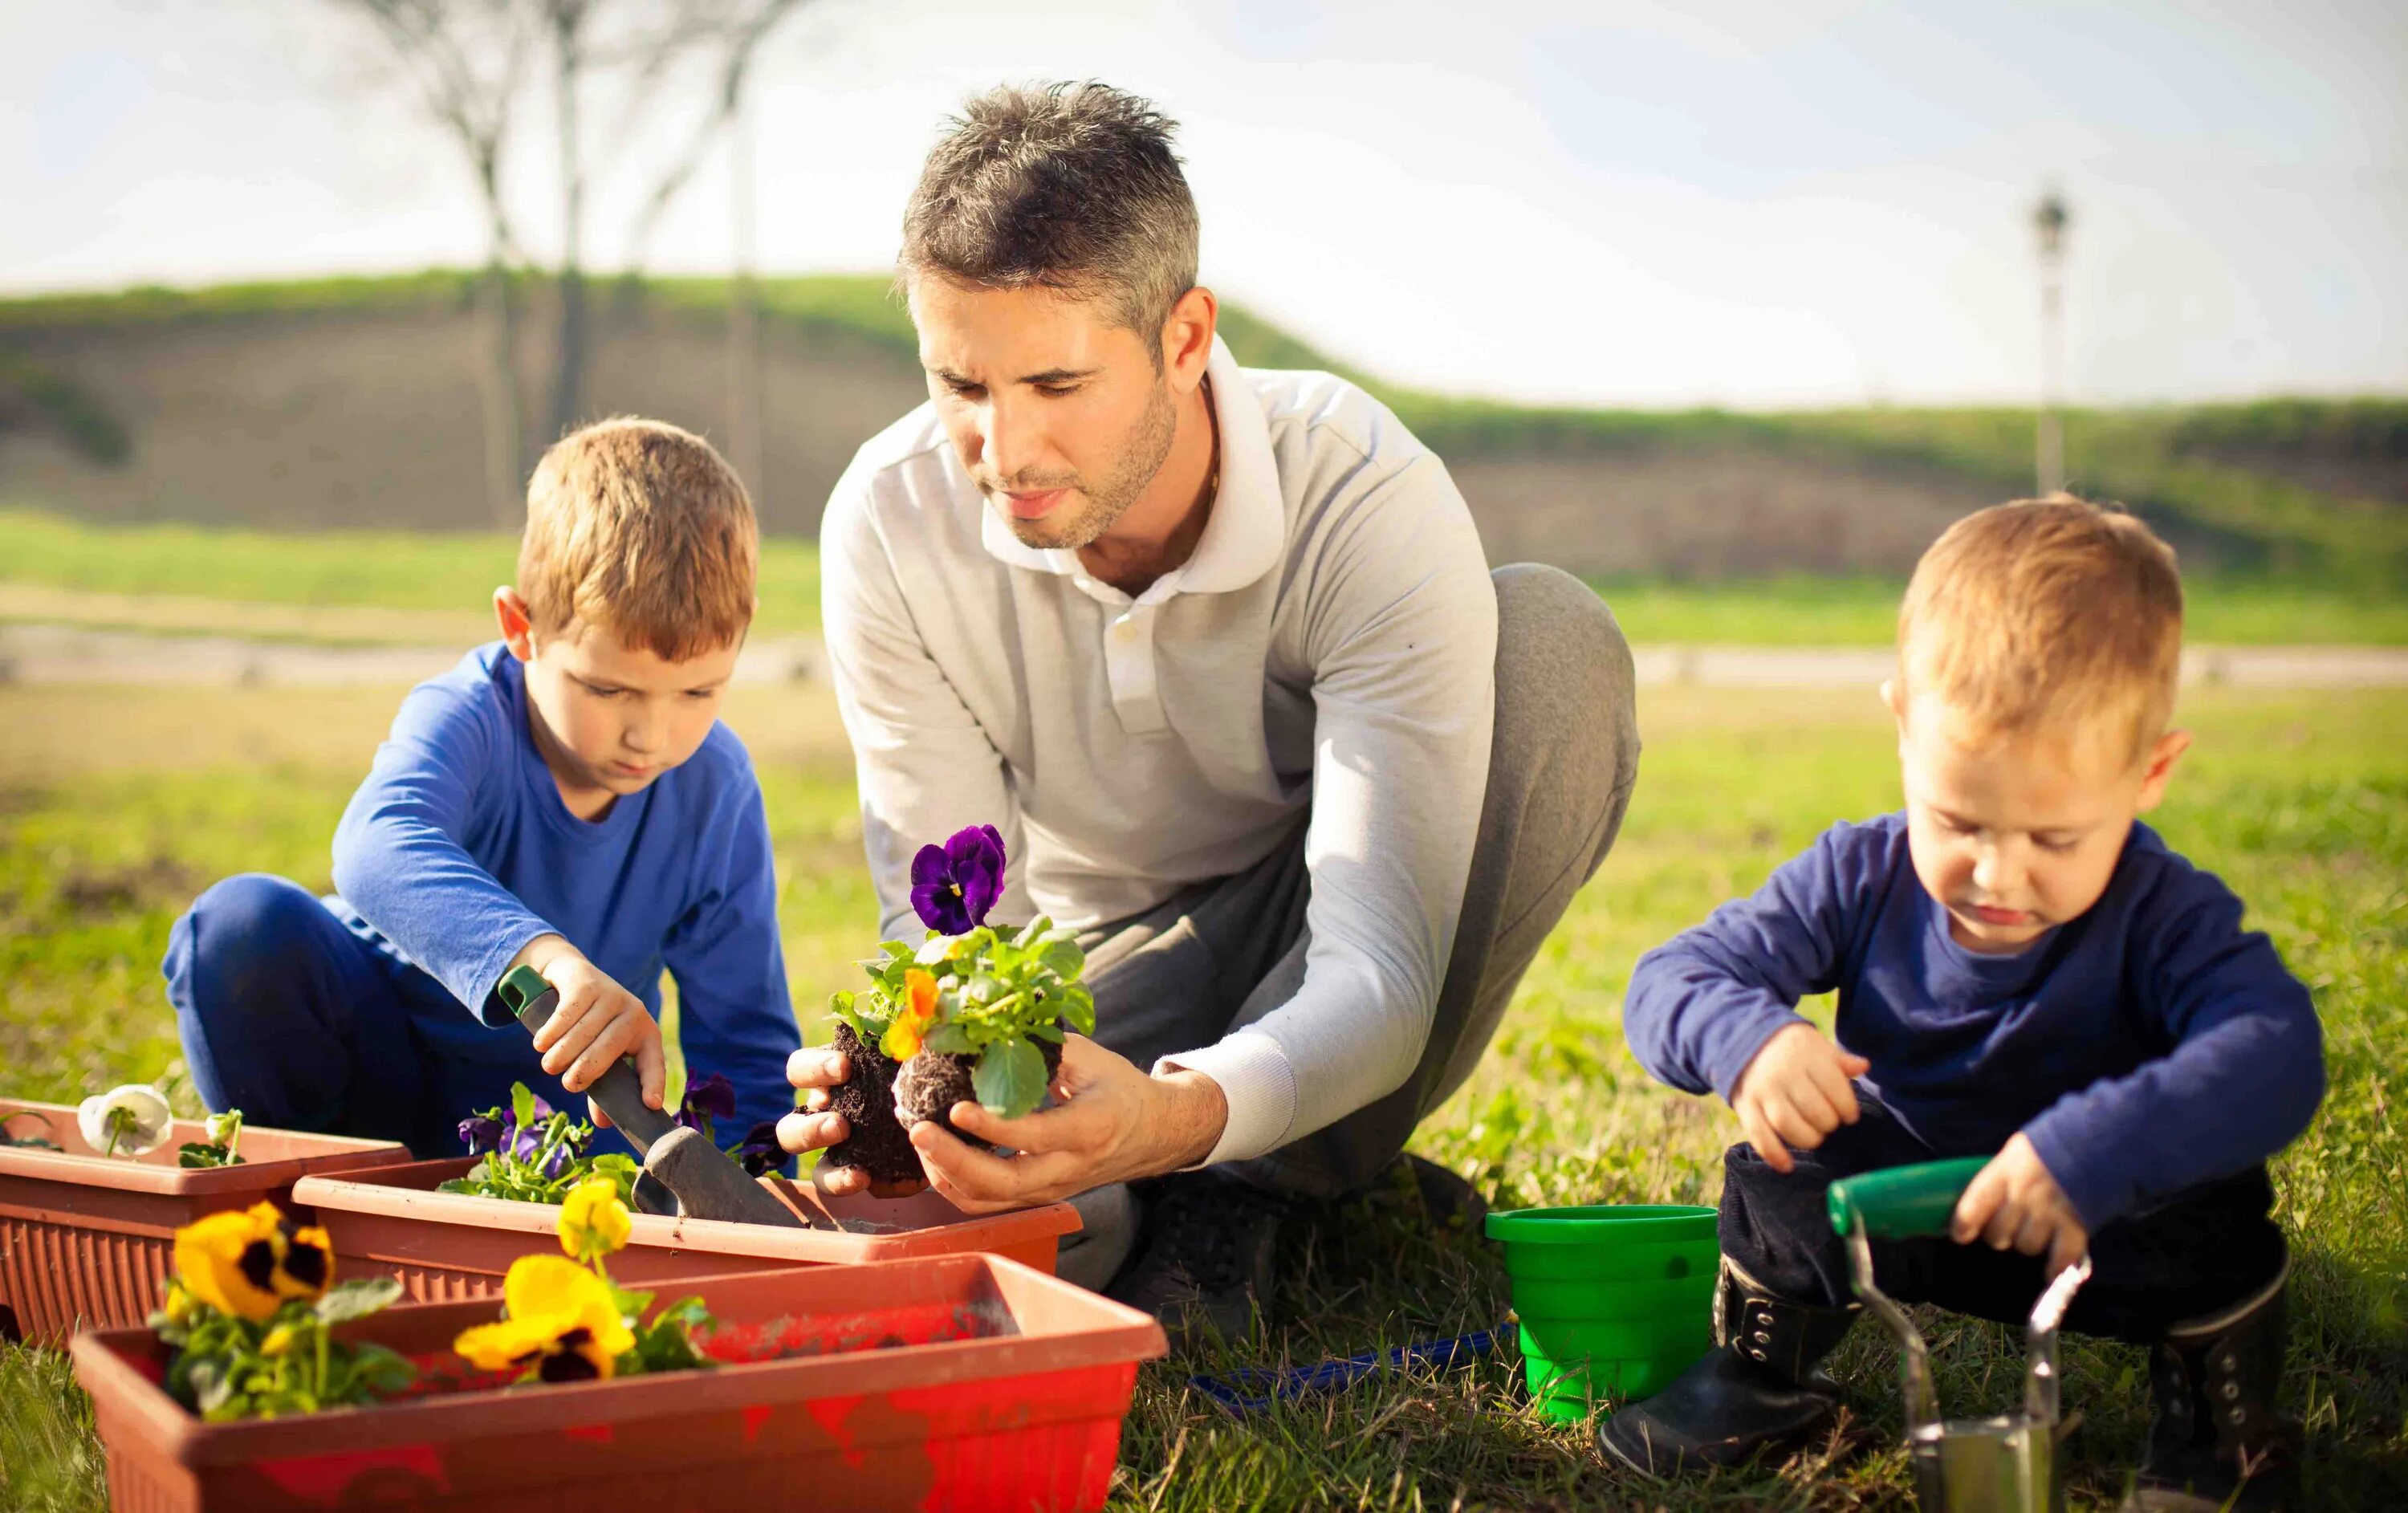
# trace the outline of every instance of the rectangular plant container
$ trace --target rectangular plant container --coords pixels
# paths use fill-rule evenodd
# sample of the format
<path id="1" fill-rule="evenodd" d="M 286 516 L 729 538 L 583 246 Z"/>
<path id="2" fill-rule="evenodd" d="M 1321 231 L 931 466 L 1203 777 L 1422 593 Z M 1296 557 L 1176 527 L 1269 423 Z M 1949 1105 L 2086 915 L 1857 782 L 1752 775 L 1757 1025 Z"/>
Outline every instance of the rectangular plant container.
<path id="1" fill-rule="evenodd" d="M 290 1207 L 294 1182 L 311 1172 L 351 1170 L 409 1162 L 409 1152 L 402 1145 L 259 1127 L 245 1128 L 240 1138 L 241 1165 L 187 1170 L 178 1165 L 178 1146 L 208 1139 L 200 1120 L 176 1120 L 165 1144 L 137 1159 L 101 1157 L 82 1139 L 73 1106 L 0 1099 L 0 1115 L 35 1114 L 47 1128 L 18 1119 L 7 1126 L 15 1134 L 37 1133 L 64 1149 L 60 1152 L 0 1146 L 0 1335 L 57 1344 L 77 1327 L 110 1328 L 140 1323 L 158 1301 L 160 1282 L 169 1271 L 173 1232 L 208 1214 L 269 1201 Z"/>
<path id="2" fill-rule="evenodd" d="M 278 1420 L 207 1424 L 162 1390 L 166 1351 L 146 1329 L 78 1335 L 71 1349 L 107 1451 L 112 1506 L 147 1513 L 261 1513 L 383 1505 L 460 1513 L 627 1508 L 669 1513 L 799 1507 L 839 1509 L 1099 1509 L 1109 1490 L 1139 1362 L 1165 1354 L 1165 1335 L 1151 1317 L 997 1256 L 955 1256 L 693 1279 L 721 1326 L 703 1342 L 715 1370 L 513 1388 L 449 1353 L 458 1332 L 496 1317 L 493 1301 L 403 1306 L 341 1330 L 395 1349 L 420 1363 L 420 1387 L 387 1404 Z"/>
<path id="3" fill-rule="evenodd" d="M 638 1288 L 668 1285 L 691 1277 L 976 1252 L 997 1253 L 1051 1275 L 1060 1236 L 1081 1227 L 1077 1211 L 1065 1202 L 997 1215 L 968 1217 L 931 1190 L 905 1199 L 824 1196 L 810 1186 L 771 1178 L 763 1182 L 811 1223 L 807 1229 L 636 1214 L 627 1247 L 609 1262 L 613 1277 Z M 466 1175 L 475 1158 L 462 1157 L 303 1181 L 295 1194 L 327 1229 L 341 1276 L 395 1275 L 412 1299 L 428 1301 L 496 1296 L 511 1261 L 531 1251 L 557 1249 L 558 1208 L 546 1205 L 434 1192 L 439 1182 Z"/>

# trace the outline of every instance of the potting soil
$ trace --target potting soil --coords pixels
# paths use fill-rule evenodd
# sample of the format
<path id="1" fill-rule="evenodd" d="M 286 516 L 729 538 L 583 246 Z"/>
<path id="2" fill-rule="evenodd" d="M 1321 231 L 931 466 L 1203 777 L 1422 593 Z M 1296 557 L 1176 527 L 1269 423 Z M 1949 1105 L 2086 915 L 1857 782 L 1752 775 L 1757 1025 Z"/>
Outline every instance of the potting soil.
<path id="1" fill-rule="evenodd" d="M 975 1055 L 922 1052 L 904 1063 L 895 1084 L 896 1112 L 902 1129 L 921 1120 L 937 1121 L 974 1149 L 990 1151 L 992 1144 L 954 1128 L 948 1112 L 958 1102 L 978 1102 L 974 1088 Z M 1063 1049 L 1058 1043 L 1037 1041 L 1043 1059 L 1048 1088 L 1058 1072 Z"/>
<path id="2" fill-rule="evenodd" d="M 848 1058 L 852 1074 L 846 1083 L 831 1090 L 829 1109 L 845 1117 L 849 1129 L 847 1138 L 827 1149 L 821 1162 L 822 1170 L 854 1167 L 866 1170 L 875 1183 L 924 1182 L 925 1175 L 904 1125 L 896 1120 L 895 1088 L 898 1065 L 876 1048 L 863 1044 L 850 1024 L 838 1021 L 832 1047 Z"/>

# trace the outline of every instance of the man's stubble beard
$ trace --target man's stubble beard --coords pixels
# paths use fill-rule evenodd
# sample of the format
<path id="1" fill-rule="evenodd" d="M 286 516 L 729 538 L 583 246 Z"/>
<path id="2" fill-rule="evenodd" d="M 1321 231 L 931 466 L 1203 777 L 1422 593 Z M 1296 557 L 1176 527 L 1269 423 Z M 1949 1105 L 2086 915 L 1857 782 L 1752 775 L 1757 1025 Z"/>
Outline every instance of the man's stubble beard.
<path id="1" fill-rule="evenodd" d="M 1024 521 L 1013 517 L 996 496 L 1000 491 L 996 484 L 982 484 L 1017 539 L 1026 546 L 1041 550 L 1080 550 L 1093 543 L 1121 519 L 1156 477 L 1168 457 L 1176 435 L 1177 412 L 1166 377 L 1157 382 L 1146 408 L 1130 430 L 1111 475 L 1092 489 L 1073 483 L 1054 486 L 1077 488 L 1082 505 L 1068 520 Z"/>

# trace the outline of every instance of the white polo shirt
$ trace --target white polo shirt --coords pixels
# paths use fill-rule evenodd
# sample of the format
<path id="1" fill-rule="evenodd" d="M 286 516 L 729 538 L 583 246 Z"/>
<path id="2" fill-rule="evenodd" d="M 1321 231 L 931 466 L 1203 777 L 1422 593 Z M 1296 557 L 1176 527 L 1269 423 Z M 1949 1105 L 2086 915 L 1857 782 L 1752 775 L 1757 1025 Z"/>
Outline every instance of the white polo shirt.
<path id="1" fill-rule="evenodd" d="M 1133 598 L 1085 572 L 1075 552 L 1024 547 L 969 481 L 931 406 L 921 407 L 864 446 L 832 494 L 821 535 L 824 633 L 840 709 L 856 755 L 867 849 L 887 934 L 907 929 L 911 855 L 967 824 L 995 823 L 1011 859 L 998 921 L 1040 913 L 1079 928 L 1125 921 L 1193 884 L 1239 873 L 1268 856 L 1308 810 L 1309 945 L 1304 983 L 1288 1004 L 1217 1042 L 1164 1060 L 1213 1077 L 1227 1096 L 1229 1121 L 1209 1162 L 1250 1159 L 1319 1129 L 1399 1087 L 1421 1057 L 1450 953 L 1486 784 L 1494 710 L 1495 598 L 1476 529 L 1444 466 L 1376 400 L 1328 374 L 1241 369 L 1217 340 L 1208 368 L 1222 436 L 1221 487 L 1192 559 Z"/>

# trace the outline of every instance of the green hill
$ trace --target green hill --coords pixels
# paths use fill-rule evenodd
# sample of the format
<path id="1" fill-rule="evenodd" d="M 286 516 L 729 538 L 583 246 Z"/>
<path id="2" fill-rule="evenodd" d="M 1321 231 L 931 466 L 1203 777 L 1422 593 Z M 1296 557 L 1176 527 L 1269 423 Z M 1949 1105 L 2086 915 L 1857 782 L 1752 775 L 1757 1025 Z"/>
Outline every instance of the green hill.
<path id="1" fill-rule="evenodd" d="M 2072 411 L 2066 419 L 2069 469 L 2077 491 L 2133 507 L 2178 541 L 2193 571 L 2337 582 L 2388 598 L 2408 565 L 2408 399 L 2290 400 L 2247 405 Z M 1242 361 L 1264 366 L 1324 366 L 1363 382 L 1457 468 L 1496 464 L 1545 471 L 1550 487 L 1636 459 L 1742 455 L 1769 478 L 1837 470 L 1935 483 L 1958 500 L 2000 499 L 2028 492 L 2033 418 L 2029 410 L 1886 408 L 1781 413 L 1546 408 L 1435 394 L 1356 372 L 1237 306 L 1224 307 L 1223 332 Z M 473 276 L 440 270 L 405 276 L 164 288 L 0 301 L 0 361 L 66 385 L 79 365 L 80 337 L 136 340 L 141 333 L 238 328 L 248 321 L 307 330 L 344 318 L 466 320 Z M 765 279 L 761 292 L 775 343 L 877 355 L 882 380 L 907 393 L 914 345 L 907 316 L 880 276 Z M 690 340 L 706 341 L 724 317 L 726 284 L 713 278 L 599 282 L 600 319 L 650 334 L 682 329 Z M 73 385 L 83 424 L 106 426 L 107 385 Z M 1655 576 L 1713 572 L 1672 561 L 1637 565 Z M 0 489 L 22 504 L 74 507 L 42 492 Z M 547 296 L 541 279 L 523 279 L 518 294 L 533 308 Z M 131 514 L 178 513 L 151 499 Z M 143 447 L 146 420 L 130 425 L 136 450 Z M 771 525 L 793 530 L 799 518 L 782 514 Z M 830 464 L 806 468 L 815 484 Z M 1618 562 L 1585 570 L 1623 572 Z"/>

